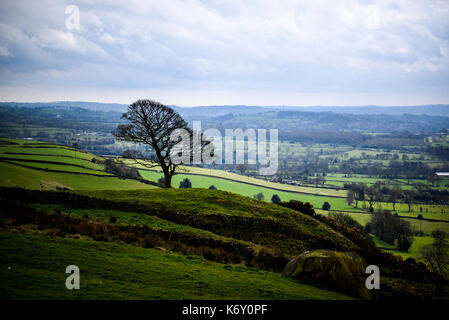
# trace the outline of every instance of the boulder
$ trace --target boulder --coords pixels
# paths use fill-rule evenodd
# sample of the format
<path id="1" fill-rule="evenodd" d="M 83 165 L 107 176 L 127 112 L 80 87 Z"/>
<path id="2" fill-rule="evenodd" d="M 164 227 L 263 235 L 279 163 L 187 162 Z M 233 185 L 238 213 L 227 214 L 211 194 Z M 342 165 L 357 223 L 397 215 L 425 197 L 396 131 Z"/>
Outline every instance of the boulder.
<path id="1" fill-rule="evenodd" d="M 342 252 L 326 250 L 314 250 L 312 251 L 306 251 L 288 263 L 283 271 L 283 275 L 297 278 L 303 280 L 308 280 L 326 287 L 349 295 L 356 296 L 366 299 L 370 299 L 370 295 L 365 285 L 365 280 L 368 275 L 365 272 L 367 265 L 366 261 L 357 253 L 349 252 Z"/>

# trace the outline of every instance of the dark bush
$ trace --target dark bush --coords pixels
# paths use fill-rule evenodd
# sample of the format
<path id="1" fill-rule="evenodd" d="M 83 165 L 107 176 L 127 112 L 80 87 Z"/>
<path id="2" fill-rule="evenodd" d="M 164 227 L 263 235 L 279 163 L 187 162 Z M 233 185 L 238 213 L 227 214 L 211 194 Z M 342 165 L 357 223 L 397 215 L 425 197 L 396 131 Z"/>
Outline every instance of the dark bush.
<path id="1" fill-rule="evenodd" d="M 330 210 L 331 206 L 329 202 L 325 201 L 322 206 L 322 210 Z"/>
<path id="2" fill-rule="evenodd" d="M 190 180 L 187 178 L 186 178 L 180 182 L 179 188 L 192 188 L 192 184 Z"/>
<path id="3" fill-rule="evenodd" d="M 413 242 L 413 237 L 409 236 L 405 236 L 401 235 L 403 236 L 399 236 L 398 241 L 398 249 L 405 252 L 409 252 L 408 251 L 411 246 Z"/>
<path id="4" fill-rule="evenodd" d="M 273 194 L 272 198 L 271 199 L 272 203 L 275 204 L 279 204 L 281 201 L 280 197 L 276 194 Z"/>
<path id="5" fill-rule="evenodd" d="M 312 205 L 308 202 L 303 202 L 296 200 L 291 200 L 288 202 L 281 201 L 279 204 L 280 205 L 300 212 L 311 216 L 315 216 L 316 214 L 314 210 Z"/>

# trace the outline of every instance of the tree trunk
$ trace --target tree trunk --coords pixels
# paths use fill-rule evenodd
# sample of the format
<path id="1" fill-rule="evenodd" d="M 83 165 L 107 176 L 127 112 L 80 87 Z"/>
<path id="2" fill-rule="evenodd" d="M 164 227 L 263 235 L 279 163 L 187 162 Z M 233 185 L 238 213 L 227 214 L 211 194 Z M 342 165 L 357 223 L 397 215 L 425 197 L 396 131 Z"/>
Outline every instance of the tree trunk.
<path id="1" fill-rule="evenodd" d="M 172 176 L 168 171 L 170 170 L 167 168 L 165 169 L 164 170 L 164 187 L 167 188 L 171 188 L 171 182 Z"/>

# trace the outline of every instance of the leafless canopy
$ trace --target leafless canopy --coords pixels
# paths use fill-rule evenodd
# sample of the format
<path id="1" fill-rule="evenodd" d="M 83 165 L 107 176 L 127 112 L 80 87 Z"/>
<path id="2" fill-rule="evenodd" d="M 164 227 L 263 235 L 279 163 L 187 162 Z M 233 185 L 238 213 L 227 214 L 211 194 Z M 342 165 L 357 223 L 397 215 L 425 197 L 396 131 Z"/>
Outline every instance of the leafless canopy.
<path id="1" fill-rule="evenodd" d="M 127 112 L 122 115 L 122 119 L 128 120 L 129 123 L 119 125 L 113 133 L 118 140 L 144 144 L 150 146 L 154 151 L 156 156 L 154 160 L 158 163 L 150 163 L 146 161 L 139 161 L 135 159 L 139 164 L 148 167 L 160 166 L 164 173 L 165 187 L 171 187 L 171 178 L 175 172 L 176 165 L 171 162 L 170 155 L 171 149 L 175 146 L 176 142 L 170 140 L 170 134 L 176 129 L 184 129 L 191 132 L 183 118 L 173 109 L 158 102 L 151 100 L 138 100 L 129 106 Z"/>

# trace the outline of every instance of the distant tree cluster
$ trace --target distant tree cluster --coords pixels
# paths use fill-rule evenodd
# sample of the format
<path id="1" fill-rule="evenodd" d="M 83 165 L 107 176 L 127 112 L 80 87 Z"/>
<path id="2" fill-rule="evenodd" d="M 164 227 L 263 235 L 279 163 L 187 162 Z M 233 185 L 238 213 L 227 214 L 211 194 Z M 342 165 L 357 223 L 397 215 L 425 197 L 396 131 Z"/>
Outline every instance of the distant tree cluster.
<path id="1" fill-rule="evenodd" d="M 412 244 L 414 239 L 413 236 L 413 232 L 410 226 L 410 223 L 402 219 L 397 216 L 386 210 L 381 211 L 380 210 L 373 213 L 369 222 L 365 226 L 365 231 L 366 231 L 375 235 L 387 243 L 393 245 L 397 244 L 398 249 L 404 251 L 408 251 Z"/>
<path id="2" fill-rule="evenodd" d="M 375 203 L 384 202 L 388 202 L 392 203 L 393 211 L 396 211 L 396 204 L 401 203 L 407 204 L 409 213 L 411 211 L 413 203 L 421 202 L 426 203 L 448 204 L 449 194 L 448 190 L 431 189 L 424 185 L 417 185 L 415 186 L 417 190 L 412 189 L 402 190 L 396 187 L 391 187 L 379 181 L 370 186 L 362 183 L 357 183 L 345 184 L 345 187 L 348 188 L 347 197 L 347 202 L 350 206 L 355 203 L 356 208 L 359 206 L 359 202 L 367 203 L 372 212 Z"/>
<path id="3" fill-rule="evenodd" d="M 140 174 L 136 168 L 131 167 L 127 166 L 122 162 L 116 159 L 109 158 L 104 161 L 105 169 L 106 172 L 114 174 L 120 177 L 128 178 L 138 180 L 143 180 L 143 178 Z"/>
<path id="4" fill-rule="evenodd" d="M 346 214 L 338 212 L 330 212 L 328 216 L 334 219 L 339 223 L 345 226 L 358 229 L 359 231 L 363 231 L 363 226 L 349 215 L 350 214 Z"/>

